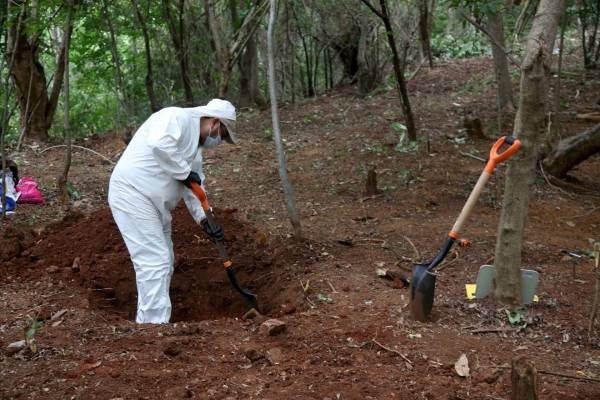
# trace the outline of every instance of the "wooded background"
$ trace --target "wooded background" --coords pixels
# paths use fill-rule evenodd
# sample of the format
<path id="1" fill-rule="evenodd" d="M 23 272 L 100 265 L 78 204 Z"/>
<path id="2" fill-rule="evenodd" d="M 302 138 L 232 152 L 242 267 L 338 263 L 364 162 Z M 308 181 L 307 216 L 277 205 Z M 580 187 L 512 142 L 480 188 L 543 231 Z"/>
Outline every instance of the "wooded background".
<path id="1" fill-rule="evenodd" d="M 268 99 L 266 39 L 268 0 L 160 0 L 87 1 L 83 0 L 7 0 L 0 9 L 2 61 L 3 130 L 9 143 L 23 136 L 27 140 L 42 140 L 63 135 L 64 92 L 66 47 L 69 46 L 70 116 L 72 134 L 77 137 L 135 126 L 151 113 L 165 106 L 199 105 L 216 96 L 229 98 L 239 107 L 266 107 Z M 291 103 L 326 92 L 343 85 L 356 85 L 361 96 L 410 78 L 423 65 L 430 67 L 446 59 L 493 54 L 496 66 L 500 111 L 512 112 L 515 105 L 510 83 L 515 77 L 509 70 L 521 61 L 524 41 L 538 6 L 538 1 L 390 0 L 292 0 L 280 0 L 273 39 L 280 102 Z M 597 0 L 568 1 L 561 29 L 566 51 L 581 50 L 586 68 L 596 68 L 600 55 L 598 32 L 600 4 Z M 400 82 L 404 115 L 411 115 L 409 96 L 404 82 Z M 409 136 L 416 135 L 407 119 Z"/>

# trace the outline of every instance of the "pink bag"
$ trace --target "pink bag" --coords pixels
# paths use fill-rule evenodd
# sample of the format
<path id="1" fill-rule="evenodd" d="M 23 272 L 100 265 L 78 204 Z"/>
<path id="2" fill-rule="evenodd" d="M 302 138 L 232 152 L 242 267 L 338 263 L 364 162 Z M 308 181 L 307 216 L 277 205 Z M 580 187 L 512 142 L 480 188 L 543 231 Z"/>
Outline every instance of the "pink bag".
<path id="1" fill-rule="evenodd" d="M 21 194 L 18 199 L 18 203 L 39 204 L 43 204 L 44 202 L 43 196 L 38 188 L 38 185 L 34 178 L 27 176 L 23 176 L 19 181 L 15 189 Z"/>

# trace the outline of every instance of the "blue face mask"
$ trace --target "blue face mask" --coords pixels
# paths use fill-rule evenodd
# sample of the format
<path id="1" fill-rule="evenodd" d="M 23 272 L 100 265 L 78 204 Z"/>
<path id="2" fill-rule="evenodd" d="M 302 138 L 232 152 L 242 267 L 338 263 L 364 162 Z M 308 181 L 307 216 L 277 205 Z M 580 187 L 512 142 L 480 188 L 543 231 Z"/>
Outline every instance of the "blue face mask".
<path id="1" fill-rule="evenodd" d="M 215 137 L 211 136 L 206 137 L 202 146 L 204 149 L 213 148 L 221 144 L 222 140 L 221 136 L 219 135 Z"/>
<path id="2" fill-rule="evenodd" d="M 210 130 L 208 135 L 205 139 L 203 145 L 202 143 L 202 147 L 207 149 L 209 148 L 213 148 L 219 145 L 222 141 L 222 140 L 220 133 L 219 134 L 220 126 L 217 132 L 217 136 L 212 136 L 212 135 L 214 128 L 214 124 L 213 126 Z"/>

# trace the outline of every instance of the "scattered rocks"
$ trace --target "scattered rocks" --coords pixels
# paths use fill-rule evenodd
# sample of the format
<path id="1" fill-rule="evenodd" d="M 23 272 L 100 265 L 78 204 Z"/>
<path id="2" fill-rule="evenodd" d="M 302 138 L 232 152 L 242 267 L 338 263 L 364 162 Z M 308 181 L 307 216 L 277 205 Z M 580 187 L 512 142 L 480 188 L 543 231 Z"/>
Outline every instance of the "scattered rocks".
<path id="1" fill-rule="evenodd" d="M 78 257 L 76 257 L 73 261 L 71 268 L 71 271 L 74 272 L 79 272 L 81 268 L 80 263 L 80 258 Z"/>
<path id="2" fill-rule="evenodd" d="M 470 370 L 468 360 L 465 354 L 463 353 L 454 365 L 455 370 L 458 375 L 462 377 L 468 377 L 470 374 Z"/>
<path id="3" fill-rule="evenodd" d="M 285 304 L 281 304 L 281 312 L 284 314 L 291 314 L 295 312 L 296 311 L 296 307 L 292 304 L 291 304 L 283 303 Z"/>
<path id="4" fill-rule="evenodd" d="M 251 308 L 250 310 L 245 313 L 242 317 L 242 319 L 247 320 L 253 319 L 261 315 L 255 308 Z"/>
<path id="5" fill-rule="evenodd" d="M 502 371 L 498 369 L 495 369 L 491 370 L 487 370 L 483 371 L 479 380 L 488 384 L 493 384 L 498 380 L 502 373 Z"/>
<path id="6" fill-rule="evenodd" d="M 282 321 L 275 319 L 268 319 L 261 324 L 259 330 L 263 335 L 273 336 L 277 335 L 286 331 L 287 327 L 286 323 Z"/>
<path id="7" fill-rule="evenodd" d="M 171 343 L 167 345 L 167 346 L 163 351 L 164 354 L 170 357 L 175 357 L 181 353 L 181 349 L 179 347 L 176 343 Z"/>
<path id="8" fill-rule="evenodd" d="M 255 362 L 265 357 L 264 356 L 260 350 L 256 348 L 250 348 L 244 349 L 244 354 L 251 362 Z"/>
<path id="9" fill-rule="evenodd" d="M 58 311 L 51 316 L 50 320 L 53 321 L 54 321 L 60 318 L 66 314 L 67 312 L 67 310 L 65 309 L 61 309 L 63 310 Z"/>
<path id="10" fill-rule="evenodd" d="M 11 343 L 7 346 L 6 351 L 7 355 L 12 355 L 17 353 L 26 347 L 26 342 L 25 340 L 21 340 L 16 342 Z"/>
<path id="11" fill-rule="evenodd" d="M 52 265 L 48 267 L 47 270 L 48 273 L 56 273 L 60 271 L 60 269 L 59 267 L 55 265 Z"/>
<path id="12" fill-rule="evenodd" d="M 281 364 L 284 360 L 284 356 L 282 351 L 281 348 L 276 348 L 269 349 L 266 353 L 266 357 L 270 364 L 273 365 Z"/>

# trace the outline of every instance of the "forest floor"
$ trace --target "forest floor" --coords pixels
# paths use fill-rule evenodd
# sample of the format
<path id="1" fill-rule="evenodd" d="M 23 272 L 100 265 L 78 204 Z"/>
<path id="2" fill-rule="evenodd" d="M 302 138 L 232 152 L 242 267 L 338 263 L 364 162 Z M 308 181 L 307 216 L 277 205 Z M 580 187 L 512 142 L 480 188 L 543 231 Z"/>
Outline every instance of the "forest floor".
<path id="1" fill-rule="evenodd" d="M 67 208 L 57 201 L 55 179 L 62 167 L 63 149 L 28 145 L 16 158 L 22 173 L 39 179 L 47 201 L 44 206 L 22 205 L 3 223 L 0 250 L 0 398 L 91 399 L 507 399 L 511 392 L 510 360 L 523 355 L 538 368 L 541 399 L 600 399 L 600 337 L 598 324 L 588 342 L 588 324 L 595 284 L 589 239 L 600 240 L 600 156 L 594 156 L 571 171 L 573 190 L 550 185 L 541 172 L 533 186 L 522 256 L 523 267 L 540 272 L 539 301 L 525 308 L 522 322 L 512 326 L 507 318 L 508 308 L 490 300 L 466 300 L 465 284 L 474 282 L 480 265 L 492 263 L 506 168 L 501 166 L 490 181 L 462 233 L 473 244 L 455 248 L 439 269 L 432 322 L 420 323 L 408 317 L 409 292 L 402 277 L 410 277 L 411 264 L 431 258 L 437 252 L 484 166 L 473 155 L 484 159 L 497 134 L 492 68 L 489 59 L 470 59 L 443 64 L 432 70 L 424 69 L 408 84 L 422 139 L 413 152 L 395 148 L 399 136 L 392 123 L 403 120 L 395 90 L 360 99 L 349 87 L 280 110 L 290 178 L 301 217 L 304 240 L 292 237 L 279 179 L 268 111 L 242 110 L 238 124 L 241 146 L 222 146 L 205 154 L 208 195 L 223 226 L 240 282 L 258 293 L 259 307 L 266 318 L 276 318 L 288 325 L 285 332 L 271 336 L 259 328 L 264 318 L 242 319 L 246 306 L 229 285 L 213 245 L 204 236 L 181 205 L 175 212 L 173 227 L 176 263 L 172 285 L 173 323 L 159 326 L 135 324 L 135 283 L 129 257 L 105 201 L 112 164 L 91 152 L 75 149 L 70 177 L 81 198 Z M 599 109 L 600 75 L 573 69 L 563 78 L 561 123 L 564 135 L 576 134 L 592 124 L 575 116 Z M 76 143 L 116 160 L 125 145 L 118 134 L 112 134 Z M 42 322 L 34 336 L 36 349 L 10 350 L 7 345 L 23 339 L 32 319 Z M 488 138 L 470 138 L 462 128 L 464 116 L 480 117 Z M 380 195 L 364 195 L 367 169 L 376 166 Z M 468 360 L 469 376 L 459 376 L 454 365 L 463 353 Z M 397 279 L 381 279 L 376 270 L 388 269 Z M 581 254 L 581 258 L 565 255 L 565 250 Z"/>

